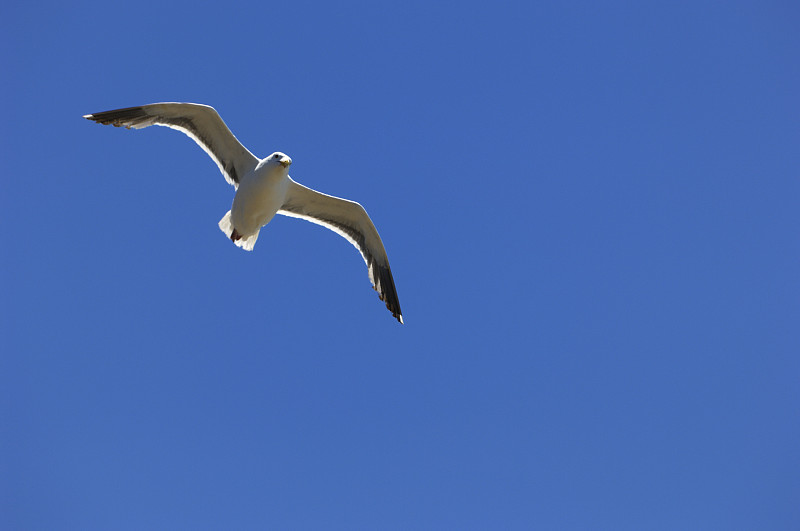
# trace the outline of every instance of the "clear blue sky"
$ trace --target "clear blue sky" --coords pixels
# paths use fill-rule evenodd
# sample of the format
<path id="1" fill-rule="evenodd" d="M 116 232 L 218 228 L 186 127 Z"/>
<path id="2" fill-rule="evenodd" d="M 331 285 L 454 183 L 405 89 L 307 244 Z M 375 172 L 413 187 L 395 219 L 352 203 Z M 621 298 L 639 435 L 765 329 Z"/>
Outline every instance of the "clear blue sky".
<path id="1" fill-rule="evenodd" d="M 8 4 L 0 16 L 2 67 L 2 355 L 0 359 L 0 528 L 13 529 L 797 529 L 800 524 L 800 50 L 800 10 L 795 2 L 613 2 L 183 3 Z M 363 260 L 345 240 L 311 223 L 279 216 L 262 232 L 253 254 L 236 249 L 216 227 L 234 195 L 211 160 L 188 137 L 162 127 L 130 132 L 82 120 L 82 114 L 160 101 L 189 101 L 214 105 L 240 140 L 259 157 L 280 150 L 293 157 L 292 177 L 320 191 L 362 202 L 387 247 L 406 324 L 398 325 L 370 288 Z"/>

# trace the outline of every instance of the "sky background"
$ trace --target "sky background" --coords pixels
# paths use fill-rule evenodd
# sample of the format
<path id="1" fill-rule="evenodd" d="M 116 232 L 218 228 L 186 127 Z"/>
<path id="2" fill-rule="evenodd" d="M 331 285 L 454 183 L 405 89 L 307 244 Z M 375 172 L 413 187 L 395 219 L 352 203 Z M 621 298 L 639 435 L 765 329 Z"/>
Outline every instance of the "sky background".
<path id="1" fill-rule="evenodd" d="M 2 322 L 0 368 L 0 528 L 9 529 L 797 529 L 800 524 L 800 46 L 800 9 L 795 2 L 692 2 L 352 2 L 12 3 L 0 8 L 2 74 Z M 234 197 L 215 165 L 190 139 L 163 127 L 130 132 L 82 120 L 83 114 L 161 101 L 199 102 L 214 106 L 241 142 L 261 158 L 279 149 L 293 157 L 291 176 L 308 187 L 363 203 L 386 244 L 406 324 L 398 325 L 370 287 L 363 261 L 344 239 L 311 223 L 278 216 L 263 230 L 252 254 L 234 247 L 216 227 Z"/>

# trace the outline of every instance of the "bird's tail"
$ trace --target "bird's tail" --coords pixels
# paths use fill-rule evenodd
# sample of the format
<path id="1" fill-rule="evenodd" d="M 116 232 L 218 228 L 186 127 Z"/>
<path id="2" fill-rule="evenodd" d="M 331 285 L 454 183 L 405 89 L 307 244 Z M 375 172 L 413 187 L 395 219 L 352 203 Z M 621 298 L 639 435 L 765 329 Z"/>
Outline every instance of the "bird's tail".
<path id="1" fill-rule="evenodd" d="M 252 251 L 261 229 L 257 230 L 252 234 L 246 237 L 239 234 L 234 227 L 231 218 L 231 211 L 229 210 L 218 223 L 220 229 L 228 238 L 232 240 L 234 244 L 243 249 L 248 251 Z"/>

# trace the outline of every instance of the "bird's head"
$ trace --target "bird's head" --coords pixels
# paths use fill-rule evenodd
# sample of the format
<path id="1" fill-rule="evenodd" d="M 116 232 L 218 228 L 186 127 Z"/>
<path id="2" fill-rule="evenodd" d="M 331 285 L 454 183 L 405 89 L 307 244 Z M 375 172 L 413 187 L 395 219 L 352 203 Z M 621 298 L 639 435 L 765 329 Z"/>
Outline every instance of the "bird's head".
<path id="1" fill-rule="evenodd" d="M 292 162 L 291 158 L 280 152 L 276 152 L 269 156 L 268 158 L 269 161 L 281 165 L 285 168 L 288 168 Z"/>

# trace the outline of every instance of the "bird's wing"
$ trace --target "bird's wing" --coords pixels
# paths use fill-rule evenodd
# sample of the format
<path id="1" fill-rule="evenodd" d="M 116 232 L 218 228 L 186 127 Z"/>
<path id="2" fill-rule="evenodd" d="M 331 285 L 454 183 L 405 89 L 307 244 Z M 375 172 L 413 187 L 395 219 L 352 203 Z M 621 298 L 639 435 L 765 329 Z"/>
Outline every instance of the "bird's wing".
<path id="1" fill-rule="evenodd" d="M 289 185 L 285 202 L 277 212 L 282 215 L 299 218 L 324 226 L 344 237 L 359 250 L 368 268 L 369 276 L 372 285 L 398 322 L 403 323 L 400 306 L 387 256 L 379 234 L 364 208 L 358 203 L 320 193 L 297 183 L 289 178 Z"/>
<path id="2" fill-rule="evenodd" d="M 181 131 L 194 140 L 214 161 L 230 184 L 237 188 L 242 176 L 256 166 L 258 159 L 245 148 L 230 131 L 215 109 L 209 106 L 190 103 L 157 103 L 136 107 L 131 107 L 85 115 L 84 118 L 106 125 L 138 129 L 154 125 L 164 126 Z"/>

